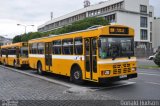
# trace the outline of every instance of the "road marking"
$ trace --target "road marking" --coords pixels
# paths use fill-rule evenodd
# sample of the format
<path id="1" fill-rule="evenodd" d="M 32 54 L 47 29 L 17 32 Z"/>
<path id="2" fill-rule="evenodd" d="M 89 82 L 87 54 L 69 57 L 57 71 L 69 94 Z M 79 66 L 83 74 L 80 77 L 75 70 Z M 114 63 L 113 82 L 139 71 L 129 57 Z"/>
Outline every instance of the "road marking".
<path id="1" fill-rule="evenodd" d="M 149 73 L 156 74 L 160 74 L 160 71 L 158 70 L 154 70 L 154 72 L 148 71 L 138 71 L 136 72 L 143 73 Z"/>
<path id="2" fill-rule="evenodd" d="M 123 82 L 124 84 L 117 85 L 109 87 L 100 87 L 92 91 L 97 91 L 106 89 L 115 88 L 116 88 L 129 85 L 135 84 L 137 82 L 124 81 Z"/>
<path id="3" fill-rule="evenodd" d="M 145 75 L 156 76 L 160 77 L 160 75 L 155 74 L 151 73 L 139 73 L 137 74 Z"/>
<path id="4" fill-rule="evenodd" d="M 159 85 L 160 87 L 160 83 L 150 82 L 144 82 L 147 83 L 157 85 Z"/>

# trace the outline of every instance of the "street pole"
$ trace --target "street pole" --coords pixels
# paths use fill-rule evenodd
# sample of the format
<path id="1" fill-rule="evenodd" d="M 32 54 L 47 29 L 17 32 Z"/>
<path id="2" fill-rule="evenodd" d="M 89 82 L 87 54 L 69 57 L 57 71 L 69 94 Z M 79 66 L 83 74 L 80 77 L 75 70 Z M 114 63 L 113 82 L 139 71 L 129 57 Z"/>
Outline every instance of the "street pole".
<path id="1" fill-rule="evenodd" d="M 25 28 L 25 32 L 24 35 L 26 36 L 27 35 L 27 31 L 26 31 L 28 26 L 32 26 L 33 27 L 35 25 L 27 25 L 17 24 L 17 26 L 23 26 Z M 21 43 L 22 41 L 22 34 L 21 36 Z"/>
<path id="2" fill-rule="evenodd" d="M 17 24 L 17 26 L 23 26 L 25 29 L 25 34 L 24 32 L 25 36 L 27 32 L 26 33 L 27 27 L 32 26 L 33 27 L 35 25 L 27 25 Z"/>

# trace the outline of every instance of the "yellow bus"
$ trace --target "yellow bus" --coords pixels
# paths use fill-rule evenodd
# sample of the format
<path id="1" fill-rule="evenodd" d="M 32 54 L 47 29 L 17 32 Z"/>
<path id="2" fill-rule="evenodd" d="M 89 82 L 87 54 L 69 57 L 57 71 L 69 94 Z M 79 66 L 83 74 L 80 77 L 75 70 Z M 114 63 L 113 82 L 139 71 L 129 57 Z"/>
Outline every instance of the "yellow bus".
<path id="1" fill-rule="evenodd" d="M 29 41 L 29 64 L 31 68 L 36 69 L 39 74 L 41 74 L 44 72 L 48 72 L 52 73 L 66 76 L 70 77 L 71 81 L 75 83 L 81 83 L 85 80 L 102 83 L 106 83 L 114 81 L 126 80 L 132 78 L 137 78 L 136 65 L 136 58 L 134 55 L 134 29 L 126 26 L 120 25 L 107 25 L 109 26 L 104 26 L 92 29 L 88 29 L 86 30 L 69 33 L 59 35 L 55 35 L 47 37 L 35 39 Z"/>
<path id="2" fill-rule="evenodd" d="M 1 45 L 0 47 L 0 65 L 1 63 Z"/>
<path id="3" fill-rule="evenodd" d="M 16 43 L 8 45 L 1 46 L 1 62 L 3 65 L 7 65 L 17 67 L 25 67 L 29 66 L 28 59 L 28 43 L 24 42 L 19 42 L 21 43 Z"/>

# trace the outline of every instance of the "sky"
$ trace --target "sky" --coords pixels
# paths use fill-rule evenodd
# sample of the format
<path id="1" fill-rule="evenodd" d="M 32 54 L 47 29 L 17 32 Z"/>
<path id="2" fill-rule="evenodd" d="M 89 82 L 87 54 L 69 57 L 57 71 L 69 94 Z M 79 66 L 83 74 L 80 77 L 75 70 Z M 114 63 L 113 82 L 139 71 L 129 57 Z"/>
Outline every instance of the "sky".
<path id="1" fill-rule="evenodd" d="M 37 27 L 42 24 L 49 20 L 50 20 L 50 13 L 53 12 L 53 18 L 56 18 L 63 15 L 79 9 L 83 8 L 83 1 L 85 0 L 0 0 L 0 35 L 1 35 L 8 38 L 12 38 L 17 35 L 23 34 L 25 31 L 25 30 L 24 26 L 17 26 L 17 24 L 26 25 L 35 25 L 34 27 L 32 26 L 27 26 L 27 32 L 33 32 L 37 31 Z M 150 0 L 150 4 L 154 6 L 155 10 L 155 15 L 156 17 L 160 17 L 160 0 Z M 94 4 L 104 0 L 90 0 L 91 4 Z"/>

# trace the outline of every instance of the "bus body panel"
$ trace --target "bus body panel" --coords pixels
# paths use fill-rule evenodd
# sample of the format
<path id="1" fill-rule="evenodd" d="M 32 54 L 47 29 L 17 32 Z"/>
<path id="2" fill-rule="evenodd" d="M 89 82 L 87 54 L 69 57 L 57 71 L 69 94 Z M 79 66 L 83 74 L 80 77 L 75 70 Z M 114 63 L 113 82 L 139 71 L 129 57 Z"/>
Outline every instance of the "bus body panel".
<path id="1" fill-rule="evenodd" d="M 26 57 L 27 55 L 24 57 L 24 55 L 26 54 L 21 53 L 23 51 L 24 53 L 24 50 L 20 50 L 23 49 L 25 47 L 26 50 L 25 51 L 25 53 L 29 54 L 28 53 L 28 43 L 24 42 L 19 42 L 21 43 L 16 43 L 7 45 L 1 46 L 1 50 L 5 50 L 5 52 L 3 52 L 1 51 L 2 58 L 1 59 L 2 64 L 8 65 L 11 66 L 20 67 L 24 66 L 28 66 L 29 62 L 28 61 L 28 57 Z"/>
<path id="2" fill-rule="evenodd" d="M 29 64 L 31 68 L 36 69 L 37 69 L 37 64 L 39 60 L 41 62 L 43 71 L 45 71 L 70 77 L 71 75 L 71 69 L 74 64 L 77 64 L 80 68 L 82 72 L 82 79 L 96 82 L 100 82 L 100 79 L 107 79 L 116 77 L 120 78 L 117 80 L 125 79 L 126 75 L 128 75 L 126 79 L 128 78 L 128 79 L 136 77 L 137 72 L 136 71 L 136 59 L 134 56 L 128 57 L 129 56 L 115 58 L 115 59 L 110 58 L 104 59 L 100 59 L 99 55 L 99 49 L 95 49 L 97 50 L 93 53 L 94 47 L 93 48 L 94 45 L 92 39 L 96 38 L 96 48 L 99 48 L 98 45 L 98 41 L 101 36 L 110 37 L 129 37 L 134 38 L 134 31 L 133 29 L 126 26 L 118 25 L 108 25 L 110 26 L 105 26 L 100 28 L 82 31 L 75 32 L 66 34 L 62 34 L 57 36 L 51 36 L 43 38 L 34 39 L 29 41 L 29 45 L 37 44 L 42 43 L 46 44 L 47 43 L 52 45 L 49 49 L 51 53 L 50 52 L 49 55 L 44 46 L 43 56 L 44 54 L 43 58 L 39 58 L 38 56 L 34 57 L 31 56 L 34 55 L 38 55 L 30 52 L 29 55 Z M 79 56 L 75 55 L 76 54 L 70 55 L 68 55 L 62 54 L 63 53 L 62 49 L 65 48 L 62 46 L 64 41 L 65 40 L 69 39 L 73 39 L 74 43 L 76 38 L 82 38 L 83 50 L 83 54 Z M 61 49 L 61 54 L 54 54 L 51 52 L 54 52 L 52 47 L 54 41 L 58 41 L 59 39 L 61 42 Z M 90 39 L 90 41 L 89 54 L 86 54 L 85 39 Z M 51 55 L 51 65 L 47 65 L 45 57 L 46 54 L 47 56 Z M 75 45 L 71 47 L 73 47 L 73 50 L 75 50 Z M 96 57 L 93 56 L 95 52 L 96 52 Z M 81 56 L 81 59 L 76 59 Z M 88 60 L 90 66 L 88 67 Z M 87 68 L 91 69 L 87 71 Z M 107 76 L 107 72 L 111 72 L 108 74 Z M 90 58 L 87 60 L 85 59 Z M 86 56 L 89 55 L 88 57 Z M 95 62 L 96 59 L 96 64 Z M 134 75 L 132 76 L 129 75 Z"/>

